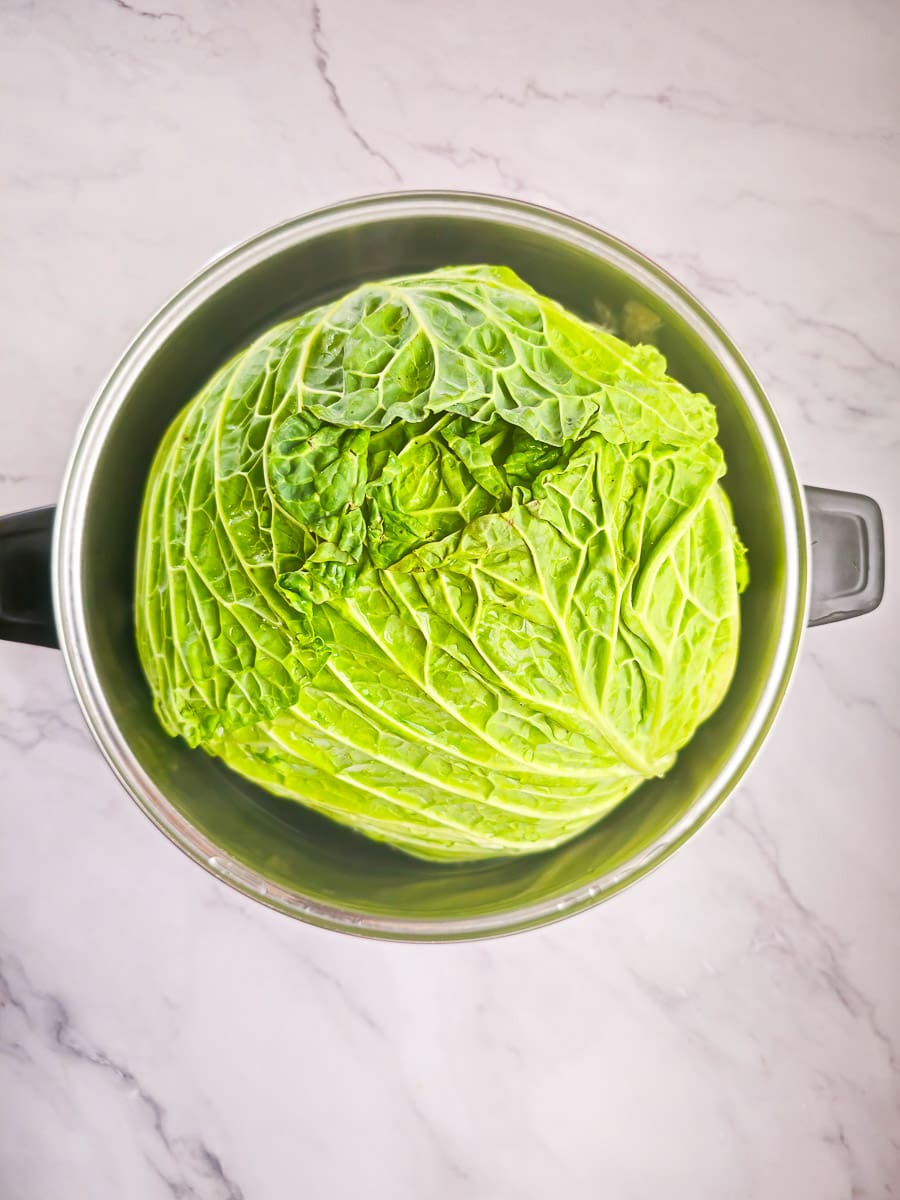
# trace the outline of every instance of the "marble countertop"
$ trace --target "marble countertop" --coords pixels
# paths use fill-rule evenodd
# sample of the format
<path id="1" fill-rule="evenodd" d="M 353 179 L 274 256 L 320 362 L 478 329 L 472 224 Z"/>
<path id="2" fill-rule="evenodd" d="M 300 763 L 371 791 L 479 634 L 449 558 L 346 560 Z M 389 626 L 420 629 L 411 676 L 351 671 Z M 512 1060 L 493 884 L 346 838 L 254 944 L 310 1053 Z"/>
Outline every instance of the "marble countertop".
<path id="1" fill-rule="evenodd" d="M 719 315 L 768 387 L 806 481 L 874 494 L 886 513 L 889 591 L 877 614 L 810 632 L 791 696 L 756 768 L 716 820 L 660 871 L 610 904 L 543 931 L 480 944 L 425 948 L 368 943 L 298 925 L 229 891 L 178 854 L 123 794 L 85 731 L 56 652 L 0 643 L 0 1195 L 6 1200 L 280 1200 L 287 1197 L 478 1198 L 837 1200 L 900 1196 L 900 603 L 895 582 L 900 504 L 900 8 L 886 0 L 766 0 L 753 6 L 637 0 L 632 4 L 364 0 L 4 0 L 0 5 L 0 213 L 2 217 L 0 512 L 54 501 L 77 423 L 95 387 L 142 320 L 215 250 L 288 215 L 355 194 L 401 187 L 456 187 L 510 194 L 559 207 L 620 235 L 667 265 Z"/>

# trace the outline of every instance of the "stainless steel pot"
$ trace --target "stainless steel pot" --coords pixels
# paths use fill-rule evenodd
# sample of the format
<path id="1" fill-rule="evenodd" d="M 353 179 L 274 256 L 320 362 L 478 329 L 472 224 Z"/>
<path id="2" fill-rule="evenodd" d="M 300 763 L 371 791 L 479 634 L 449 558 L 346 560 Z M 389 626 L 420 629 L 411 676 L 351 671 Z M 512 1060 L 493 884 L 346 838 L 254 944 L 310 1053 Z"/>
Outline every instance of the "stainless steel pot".
<path id="1" fill-rule="evenodd" d="M 123 355 L 87 412 L 71 458 L 58 508 L 13 515 L 0 524 L 0 636 L 61 647 L 84 716 L 113 770 L 143 810 L 186 853 L 221 879 L 274 908 L 321 926 L 385 938 L 446 940 L 486 936 L 537 926 L 605 900 L 661 863 L 709 818 L 746 771 L 770 728 L 793 672 L 804 626 L 860 614 L 878 606 L 883 589 L 883 534 L 878 506 L 865 496 L 800 487 L 781 431 L 763 392 L 737 349 L 707 311 L 663 270 L 617 240 L 564 216 L 512 201 L 459 193 L 412 193 L 355 200 L 288 222 L 230 250 L 204 269 L 150 320 Z M 647 784 L 602 823 L 564 847 L 538 856 L 448 867 L 425 864 L 390 851 L 257 789 L 205 755 L 167 737 L 157 723 L 136 655 L 132 611 L 133 566 L 139 509 L 148 465 L 165 426 L 217 366 L 267 326 L 372 278 L 479 260 L 510 265 L 536 287 L 584 315 L 634 299 L 652 309 L 662 321 L 659 343 L 676 378 L 713 398 L 729 468 L 727 485 L 750 556 L 752 583 L 742 602 L 743 628 L 737 674 L 724 704 L 687 747 L 668 777 Z"/>

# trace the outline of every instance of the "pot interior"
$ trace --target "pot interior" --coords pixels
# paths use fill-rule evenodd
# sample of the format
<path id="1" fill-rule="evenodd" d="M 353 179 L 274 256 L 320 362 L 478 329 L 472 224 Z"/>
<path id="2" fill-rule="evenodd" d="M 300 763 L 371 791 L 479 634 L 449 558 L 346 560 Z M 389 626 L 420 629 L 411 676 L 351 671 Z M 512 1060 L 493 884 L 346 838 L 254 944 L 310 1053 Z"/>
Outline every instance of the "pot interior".
<path id="1" fill-rule="evenodd" d="M 296 221 L 227 256 L 183 292 L 170 331 L 150 354 L 138 342 L 96 402 L 112 416 L 85 478 L 77 582 L 95 686 L 135 764 L 125 772 L 145 809 L 185 848 L 246 890 L 309 918 L 389 934 L 449 936 L 514 927 L 590 902 L 651 867 L 713 810 L 755 750 L 787 681 L 802 617 L 805 562 L 795 479 L 759 392 L 697 305 L 627 249 L 562 218 L 499 202 L 465 203 L 446 197 L 433 204 L 361 203 L 331 221 Z M 742 599 L 742 634 L 737 674 L 723 706 L 700 730 L 666 778 L 645 785 L 602 822 L 563 848 L 531 857 L 446 866 L 423 863 L 371 842 L 246 782 L 204 754 L 166 736 L 156 721 L 136 652 L 132 608 L 136 533 L 144 483 L 156 445 L 170 420 L 218 366 L 270 325 L 369 279 L 474 261 L 508 264 L 531 284 L 591 320 L 602 305 L 620 313 L 626 301 L 638 301 L 662 320 L 657 340 L 675 377 L 714 401 L 729 469 L 725 482 L 749 556 L 752 583 Z M 77 487 L 80 466 L 76 453 L 69 488 Z"/>

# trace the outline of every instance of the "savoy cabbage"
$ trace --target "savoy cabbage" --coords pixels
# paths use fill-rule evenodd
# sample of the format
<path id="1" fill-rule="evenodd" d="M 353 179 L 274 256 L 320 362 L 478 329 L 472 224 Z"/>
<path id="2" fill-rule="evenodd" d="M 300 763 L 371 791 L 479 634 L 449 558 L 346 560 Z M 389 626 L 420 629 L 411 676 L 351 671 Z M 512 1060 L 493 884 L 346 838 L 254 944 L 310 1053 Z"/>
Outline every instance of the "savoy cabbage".
<path id="1" fill-rule="evenodd" d="M 593 824 L 649 777 L 661 775 L 724 695 L 735 667 L 746 562 L 720 481 L 725 469 L 712 403 L 670 378 L 656 348 L 629 345 L 538 294 L 506 268 L 479 265 L 361 286 L 342 299 L 279 325 L 231 360 L 175 419 L 158 450 L 144 498 L 136 576 L 136 628 L 140 655 L 163 726 L 265 787 L 412 854 L 437 860 L 472 859 L 547 849 Z"/>

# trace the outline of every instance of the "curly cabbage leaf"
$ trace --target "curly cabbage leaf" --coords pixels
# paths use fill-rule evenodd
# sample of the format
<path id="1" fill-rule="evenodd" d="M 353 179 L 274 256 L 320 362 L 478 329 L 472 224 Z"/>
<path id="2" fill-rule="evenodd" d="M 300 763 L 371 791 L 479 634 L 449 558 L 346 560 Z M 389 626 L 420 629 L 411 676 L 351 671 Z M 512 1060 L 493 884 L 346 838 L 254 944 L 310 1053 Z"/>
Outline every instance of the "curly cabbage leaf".
<path id="1" fill-rule="evenodd" d="M 268 332 L 224 367 L 171 424 L 152 466 L 141 519 L 136 582 L 136 627 L 139 652 L 163 727 L 266 788 L 413 855 L 436 860 L 475 859 L 551 848 L 593 824 L 648 778 L 661 775 L 725 694 L 735 668 L 746 560 L 720 480 L 725 471 L 711 402 L 667 376 L 664 359 L 654 347 L 629 345 L 541 296 L 506 268 L 477 266 L 370 284 Z"/>

